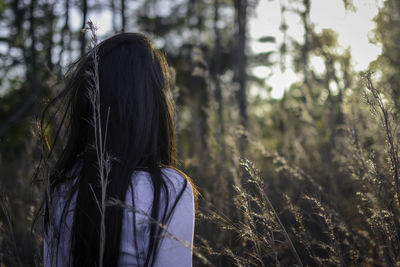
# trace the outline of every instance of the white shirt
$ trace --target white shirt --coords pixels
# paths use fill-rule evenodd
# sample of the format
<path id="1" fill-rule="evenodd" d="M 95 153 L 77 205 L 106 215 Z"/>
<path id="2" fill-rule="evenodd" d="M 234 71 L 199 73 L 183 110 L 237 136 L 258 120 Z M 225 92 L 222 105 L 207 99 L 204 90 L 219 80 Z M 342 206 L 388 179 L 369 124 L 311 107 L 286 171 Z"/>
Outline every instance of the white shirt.
<path id="1" fill-rule="evenodd" d="M 145 214 L 151 214 L 151 210 L 153 199 L 153 187 L 149 173 L 144 171 L 135 171 L 132 175 L 132 186 L 128 188 L 125 201 L 126 205 L 132 206 L 132 187 L 134 191 L 135 209 L 142 212 L 133 212 L 128 209 L 124 209 L 122 222 L 119 266 L 141 266 L 144 264 L 147 254 L 149 236 L 149 217 Z M 188 267 L 192 266 L 192 251 L 194 227 L 194 206 L 193 191 L 190 183 L 188 183 L 170 218 L 166 225 L 168 233 L 163 235 L 162 239 L 160 240 L 154 266 Z M 68 266 L 68 262 L 70 245 L 70 231 L 73 220 L 73 208 L 67 212 L 65 221 L 60 232 L 60 243 L 57 255 L 52 257 L 52 264 L 50 264 L 51 260 L 49 250 L 51 240 L 45 235 L 44 240 L 44 266 Z M 169 192 L 169 208 L 171 208 L 177 196 L 181 191 L 185 183 L 185 179 L 175 170 L 171 168 L 161 168 L 163 178 L 166 182 Z M 61 214 L 65 201 L 62 186 L 59 190 L 55 190 L 53 197 L 52 217 L 55 223 L 56 227 L 60 227 L 60 220 Z M 133 214 L 135 214 L 136 224 L 136 234 L 137 250 L 135 245 L 133 223 Z M 70 208 L 75 206 L 76 198 L 76 192 L 71 201 Z M 161 195 L 161 201 L 166 198 Z M 139 257 L 139 263 L 137 260 L 137 254 Z"/>

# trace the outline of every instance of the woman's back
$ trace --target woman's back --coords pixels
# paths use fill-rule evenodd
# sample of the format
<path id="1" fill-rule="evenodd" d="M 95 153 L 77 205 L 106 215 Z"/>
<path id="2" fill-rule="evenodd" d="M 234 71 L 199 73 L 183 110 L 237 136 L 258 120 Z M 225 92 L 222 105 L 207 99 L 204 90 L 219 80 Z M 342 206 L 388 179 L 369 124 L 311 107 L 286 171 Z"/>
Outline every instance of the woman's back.
<path id="1" fill-rule="evenodd" d="M 130 265 L 191 266 L 191 250 L 175 240 L 165 237 L 164 224 L 179 239 L 193 243 L 193 194 L 197 191 L 190 185 L 190 178 L 173 169 L 176 165 L 176 155 L 174 121 L 175 106 L 171 88 L 172 81 L 168 64 L 163 52 L 155 47 L 149 38 L 139 33 L 120 33 L 94 45 L 71 66 L 66 77 L 64 89 L 45 108 L 41 122 L 42 139 L 49 152 L 42 165 L 50 169 L 45 176 L 44 206 L 45 254 L 45 265 L 52 265 L 80 267 Z M 46 130 L 51 120 L 61 118 L 58 129 Z M 144 213 L 148 214 L 162 225 L 156 224 Z M 55 248 L 54 253 L 48 253 L 48 247 Z M 53 133 L 49 142 L 46 133 Z M 132 208 L 125 209 L 120 206 L 126 205 Z M 58 149 L 58 140 L 62 143 Z"/>
<path id="2" fill-rule="evenodd" d="M 177 171 L 171 168 L 161 168 L 163 178 L 167 185 L 168 191 L 168 211 L 173 211 L 166 225 L 166 229 L 161 236 L 157 255 L 152 266 L 191 266 L 192 258 L 192 250 L 194 222 L 194 203 L 192 187 Z M 127 191 L 124 206 L 121 235 L 119 266 L 144 266 L 147 256 L 150 224 L 157 223 L 150 217 L 153 200 L 153 187 L 150 174 L 145 171 L 135 171 L 132 175 L 132 182 Z M 68 188 L 78 180 L 76 176 L 69 186 L 62 184 L 53 192 L 52 207 L 52 216 L 56 233 L 60 233 L 58 252 L 54 243 L 57 238 L 49 238 L 45 234 L 44 249 L 44 266 L 69 266 L 70 252 L 70 236 L 76 201 L 76 193 L 72 196 L 70 204 L 65 216 L 65 222 L 60 225 L 62 212 L 68 193 Z M 161 202 L 165 201 L 166 197 L 165 191 L 162 195 Z"/>

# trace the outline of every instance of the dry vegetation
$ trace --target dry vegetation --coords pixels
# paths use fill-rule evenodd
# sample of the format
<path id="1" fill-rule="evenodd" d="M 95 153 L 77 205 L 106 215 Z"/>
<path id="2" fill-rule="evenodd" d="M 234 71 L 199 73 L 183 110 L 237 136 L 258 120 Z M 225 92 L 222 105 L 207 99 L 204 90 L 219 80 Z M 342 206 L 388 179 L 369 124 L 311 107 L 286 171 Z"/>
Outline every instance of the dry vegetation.
<path id="1" fill-rule="evenodd" d="M 292 164 L 277 152 L 266 149 L 262 142 L 240 127 L 230 126 L 231 134 L 223 137 L 223 145 L 214 140 L 221 140 L 222 136 L 214 136 L 209 139 L 210 154 L 207 173 L 196 180 L 202 195 L 197 216 L 194 256 L 195 265 L 220 266 L 232 265 L 237 266 L 396 266 L 400 265 L 399 210 L 399 192 L 398 117 L 392 106 L 391 98 L 375 88 L 370 73 L 363 78 L 365 87 L 362 91 L 365 100 L 362 105 L 369 108 L 371 116 L 371 131 L 375 131 L 375 123 L 380 123 L 375 133 L 379 150 L 366 151 L 363 147 L 358 125 L 347 122 L 341 151 L 337 151 L 335 161 L 340 164 L 339 176 L 333 178 L 347 187 L 347 192 L 338 191 L 334 195 L 330 189 L 324 187 L 323 177 L 302 170 L 302 166 Z M 13 221 L 6 192 L 2 192 L 1 207 L 7 224 L 1 224 L 2 257 L 7 259 L 10 266 L 23 266 L 20 255 L 25 252 L 16 241 L 13 223 L 26 229 L 19 229 L 18 233 L 25 232 L 31 247 L 36 247 L 31 263 L 41 266 L 40 245 L 42 241 L 40 230 L 30 232 L 29 223 L 25 222 L 21 225 Z M 248 158 L 241 158 L 237 145 L 245 135 Z M 220 157 L 221 147 L 227 148 L 229 157 Z M 263 174 L 256 166 L 249 158 L 253 158 L 264 169 Z M 36 191 L 28 195 L 35 196 L 36 203 L 39 199 Z M 103 207 L 104 203 L 100 199 L 99 208 Z M 117 206 L 123 203 L 109 202 Z M 28 221 L 32 220 L 32 209 Z M 323 164 L 318 161 L 312 164 Z M 363 132 L 369 129 L 367 125 Z M 123 206 L 129 209 L 133 207 Z"/>
<path id="2" fill-rule="evenodd" d="M 390 98 L 374 87 L 370 72 L 363 79 L 366 88 L 362 91 L 364 103 L 371 111 L 371 124 L 379 123 L 376 139 L 385 146 L 378 154 L 375 150 L 366 151 L 361 143 L 361 138 L 358 134 L 358 125 L 348 123 L 343 141 L 345 145 L 334 159 L 341 164 L 340 176 L 334 177 L 335 182 L 344 184 L 348 191 L 334 194 L 321 184 L 321 177 L 306 173 L 298 166 L 289 164 L 287 160 L 276 152 L 267 150 L 261 143 L 248 136 L 248 149 L 271 169 L 264 177 L 253 163 L 247 159 L 235 159 L 231 162 L 239 162 L 239 166 L 232 166 L 233 177 L 241 177 L 239 182 L 231 179 L 233 191 L 226 189 L 220 191 L 230 192 L 234 203 L 224 203 L 230 207 L 220 211 L 209 203 L 202 205 L 207 207 L 199 212 L 200 225 L 213 223 L 217 229 L 223 229 L 226 233 L 214 239 L 216 249 L 210 249 L 210 242 L 200 236 L 205 235 L 198 229 L 198 249 L 214 257 L 225 257 L 224 264 L 231 263 L 237 266 L 398 266 L 400 263 L 399 210 L 398 172 L 399 168 L 398 151 L 398 119 Z M 207 196 L 214 194 L 212 198 L 217 199 L 221 197 L 217 192 L 207 192 Z M 369 130 L 374 130 L 374 124 Z M 232 153 L 234 158 L 238 154 Z"/>
<path id="3" fill-rule="evenodd" d="M 326 102 L 320 105 L 306 106 L 304 99 L 289 96 L 263 105 L 270 105 L 273 112 L 266 114 L 276 120 L 258 131 L 257 118 L 250 117 L 248 130 L 225 118 L 223 127 L 219 126 L 217 101 L 211 95 L 209 105 L 202 107 L 203 102 L 189 104 L 198 105 L 202 113 L 188 120 L 195 121 L 205 115 L 205 136 L 190 136 L 192 124 L 186 122 L 187 109 L 183 109 L 177 120 L 181 164 L 180 168 L 193 178 L 201 194 L 197 214 L 194 259 L 195 266 L 400 266 L 400 201 L 399 120 L 396 100 L 385 88 L 379 89 L 373 84 L 382 84 L 386 81 L 374 81 L 371 72 L 360 78 L 360 84 L 346 87 L 343 91 L 352 89 L 352 94 L 343 94 L 343 99 L 337 100 L 330 90 Z M 47 188 L 48 162 L 40 169 L 43 180 L 33 186 L 26 178 L 33 176 L 37 163 L 29 160 L 38 148 L 34 134 L 26 143 L 22 158 L 15 159 L 10 167 L 1 169 L 0 177 L 14 175 L 13 169 L 19 170 L 12 183 L 3 182 L 1 191 L 0 250 L 1 265 L 10 266 L 42 266 L 41 252 L 42 238 L 40 221 L 31 232 L 30 228 L 34 212 L 41 200 L 39 188 Z M 99 151 L 103 189 L 107 183 L 108 160 L 100 144 Z M 198 74 L 198 68 L 192 67 L 196 82 L 213 83 L 208 74 Z M 304 83 L 298 86 L 303 91 L 313 95 L 313 85 Z M 124 204 L 112 200 L 107 204 L 120 205 L 135 212 L 140 212 Z M 225 113 L 236 114 L 235 107 L 225 106 Z M 98 202 L 100 210 L 105 210 L 106 199 L 102 198 Z M 340 122 L 333 119 L 335 109 L 340 109 Z M 263 132 L 270 126 L 274 128 L 264 136 Z M 95 88 L 97 74 L 92 74 Z M 183 89 L 176 85 L 175 94 Z M 205 139 L 205 147 L 200 146 L 201 140 Z M 96 108 L 96 94 L 92 104 Z M 10 204 L 10 196 L 17 200 Z M 206 62 L 199 54 L 202 64 Z M 94 128 L 98 118 L 93 119 Z M 221 86 L 231 86 L 221 82 Z M 225 99 L 226 105 L 230 99 Z"/>

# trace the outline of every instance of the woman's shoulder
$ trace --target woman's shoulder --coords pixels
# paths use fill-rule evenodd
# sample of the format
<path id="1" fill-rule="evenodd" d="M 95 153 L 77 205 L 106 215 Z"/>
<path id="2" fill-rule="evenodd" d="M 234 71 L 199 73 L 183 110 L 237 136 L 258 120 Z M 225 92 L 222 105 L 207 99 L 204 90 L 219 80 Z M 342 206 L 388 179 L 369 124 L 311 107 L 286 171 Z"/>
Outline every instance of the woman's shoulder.
<path id="1" fill-rule="evenodd" d="M 161 175 L 162 181 L 167 187 L 170 193 L 178 193 L 183 190 L 189 192 L 187 193 L 193 194 L 193 189 L 186 175 L 181 171 L 177 169 L 169 167 L 163 167 L 159 170 L 161 170 Z M 154 190 L 154 186 L 152 178 L 150 172 L 143 170 L 136 170 L 132 176 L 132 186 L 136 189 L 142 189 L 140 191 L 145 192 Z"/>
<path id="2" fill-rule="evenodd" d="M 194 202 L 194 196 L 193 189 L 188 179 L 184 173 L 173 168 L 167 167 L 163 167 L 161 170 L 161 176 L 162 182 L 165 186 L 161 187 L 160 196 L 162 200 L 168 199 L 168 203 L 173 206 L 176 199 L 178 205 L 189 206 L 193 206 Z M 136 170 L 132 175 L 132 181 L 128 189 L 126 197 L 126 202 L 130 203 L 133 196 L 135 205 L 145 209 L 145 210 L 151 207 L 153 203 L 154 191 L 154 183 L 152 178 L 150 172 L 143 170 Z"/>
<path id="3" fill-rule="evenodd" d="M 183 202 L 185 203 L 193 206 L 194 202 L 194 191 L 189 177 L 181 171 L 177 169 L 171 168 L 163 168 L 161 172 L 165 175 L 165 179 L 169 180 L 165 182 L 170 185 L 168 185 L 178 198 L 182 199 L 182 204 Z"/>

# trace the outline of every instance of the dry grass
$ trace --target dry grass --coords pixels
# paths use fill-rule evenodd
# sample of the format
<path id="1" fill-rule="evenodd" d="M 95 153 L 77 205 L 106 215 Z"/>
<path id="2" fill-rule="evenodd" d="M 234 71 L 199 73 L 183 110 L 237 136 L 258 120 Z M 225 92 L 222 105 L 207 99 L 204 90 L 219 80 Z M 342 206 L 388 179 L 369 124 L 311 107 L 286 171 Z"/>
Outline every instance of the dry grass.
<path id="1" fill-rule="evenodd" d="M 248 133 L 246 134 L 252 156 L 259 154 L 267 165 L 276 169 L 267 179 L 261 177 L 260 172 L 249 159 L 238 159 L 230 161 L 234 163 L 240 162 L 240 168 L 221 164 L 237 174 L 230 178 L 233 189 L 231 197 L 234 201 L 234 205 L 230 206 L 229 213 L 223 212 L 224 207 L 216 207 L 208 203 L 204 204 L 199 217 L 201 223 L 212 222 L 218 230 L 227 232 L 223 240 L 217 240 L 206 233 L 198 233 L 214 240 L 215 248 L 211 249 L 210 241 L 206 241 L 204 237 L 198 237 L 199 249 L 206 253 L 222 266 L 388 266 L 396 266 L 400 265 L 399 210 L 398 172 L 399 168 L 398 145 L 399 137 L 397 130 L 398 118 L 391 108 L 390 98 L 384 98 L 383 94 L 373 86 L 370 73 L 365 78 L 364 96 L 373 116 L 380 122 L 380 131 L 377 139 L 382 140 L 386 147 L 378 156 L 374 151 L 365 151 L 353 124 L 346 125 L 348 130 L 344 140 L 346 149 L 340 156 L 338 161 L 342 164 L 342 176 L 335 178 L 337 182 L 351 182 L 352 193 L 333 194 L 321 184 L 321 178 L 309 174 L 274 151 L 270 151 Z M 279 190 L 280 180 L 286 181 L 286 190 Z M 238 130 L 237 138 L 243 135 L 243 130 Z M 218 194 L 207 193 L 215 198 L 219 198 Z M 238 153 L 231 153 L 232 157 L 238 157 Z M 234 177 L 242 177 L 238 183 Z M 349 214 L 347 210 L 354 212 Z"/>
<path id="2" fill-rule="evenodd" d="M 311 162 L 293 160 L 286 152 L 268 149 L 262 140 L 244 129 L 226 125 L 226 135 L 213 130 L 208 138 L 207 157 L 197 161 L 197 157 L 189 158 L 183 153 L 185 171 L 194 177 L 203 196 L 200 200 L 197 216 L 195 245 L 193 250 L 195 265 L 204 266 L 400 266 L 400 181 L 398 117 L 392 108 L 391 99 L 374 87 L 370 74 L 366 74 L 363 92 L 365 103 L 358 103 L 359 113 L 367 106 L 373 116 L 357 122 L 347 118 L 345 125 L 340 126 L 346 130 L 343 139 L 338 139 L 340 150 L 336 148 L 331 162 L 324 162 L 322 158 Z M 24 252 L 17 247 L 21 240 L 14 235 L 16 220 L 13 216 L 7 198 L 2 196 L 1 202 L 2 208 L 1 226 L 1 243 L 10 245 L 7 250 L 2 250 L 2 262 L 22 266 L 24 262 L 21 256 Z M 104 250 L 104 211 L 107 204 L 120 205 L 133 212 L 140 212 L 120 202 L 107 202 L 104 195 L 108 176 L 113 158 L 104 153 L 104 138 L 98 130 L 96 145 L 98 154 L 100 181 L 102 188 L 102 198 L 97 201 L 102 215 L 102 225 L 100 251 Z M 97 73 L 88 73 L 93 82 L 92 103 L 94 114 L 92 124 L 96 129 L 103 129 L 99 124 Z M 246 157 L 240 155 L 237 143 L 245 135 L 248 146 Z M 373 131 L 374 145 L 368 146 L 365 136 L 366 131 Z M 45 190 L 49 188 L 45 165 L 42 173 Z M 211 119 L 207 122 L 210 129 L 217 129 L 218 122 Z M 163 225 L 159 226 L 165 230 L 167 238 L 174 238 Z M 199 168 L 195 162 L 202 162 L 208 168 Z M 327 184 L 337 185 L 339 189 L 334 191 Z M 88 25 L 91 32 L 95 32 L 93 25 Z M 36 259 L 37 266 L 41 266 L 41 259 Z M 150 217 L 149 223 L 159 223 Z M 36 236 L 37 243 L 41 243 L 40 236 Z M 317 155 L 320 151 L 307 151 Z M 211 108 L 207 114 L 215 113 Z M 311 173 L 309 166 L 315 166 Z M 187 246 L 182 240 L 176 240 Z"/>

